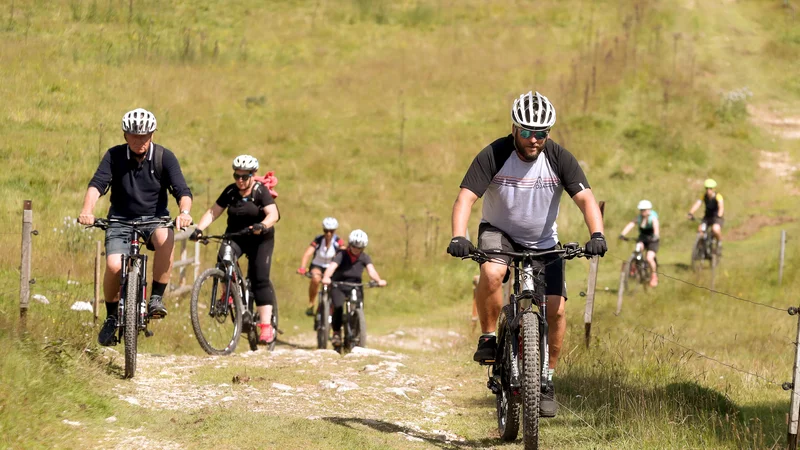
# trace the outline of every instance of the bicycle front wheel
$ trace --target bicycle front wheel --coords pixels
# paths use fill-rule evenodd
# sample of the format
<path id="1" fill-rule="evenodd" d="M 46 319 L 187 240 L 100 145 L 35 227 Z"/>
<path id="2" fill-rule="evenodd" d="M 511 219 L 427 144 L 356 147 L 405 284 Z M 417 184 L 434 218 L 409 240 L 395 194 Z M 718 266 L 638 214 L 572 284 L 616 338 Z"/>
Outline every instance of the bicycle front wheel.
<path id="1" fill-rule="evenodd" d="M 275 347 L 277 342 L 278 330 L 278 306 L 276 302 L 273 306 L 272 316 L 271 323 L 273 330 L 273 337 L 272 341 L 267 344 L 268 351 L 273 351 Z"/>
<path id="2" fill-rule="evenodd" d="M 366 323 L 364 311 L 362 308 L 357 308 L 355 312 L 351 317 L 351 324 L 350 328 L 352 333 L 350 341 L 350 347 L 351 349 L 356 346 L 366 348 L 367 344 L 367 336 Z"/>
<path id="3" fill-rule="evenodd" d="M 135 375 L 136 366 L 138 331 L 138 317 L 140 305 L 140 297 L 142 293 L 140 286 L 140 280 L 141 260 L 137 259 L 133 259 L 127 277 L 126 294 L 124 308 L 124 332 L 123 332 L 125 359 L 125 368 L 124 372 L 125 378 L 131 378 Z"/>
<path id="4" fill-rule="evenodd" d="M 496 395 L 496 405 L 498 429 L 501 439 L 508 442 L 517 439 L 520 423 L 521 394 L 511 387 L 511 381 L 512 373 L 516 371 L 518 362 L 514 357 L 513 345 L 514 339 L 507 325 L 507 318 L 505 310 L 512 305 L 506 305 L 500 316 L 499 322 L 501 326 L 498 338 L 498 354 L 496 360 L 500 370 L 495 369 L 495 374 L 499 374 L 501 389 Z"/>
<path id="5" fill-rule="evenodd" d="M 541 395 L 541 372 L 542 368 L 541 359 L 547 355 L 540 355 L 540 328 L 539 319 L 536 314 L 529 312 L 523 314 L 522 326 L 523 354 L 522 353 L 523 365 L 523 439 L 525 449 L 537 449 L 539 440 L 539 411 Z"/>
<path id="6" fill-rule="evenodd" d="M 330 305 L 329 297 L 327 293 L 321 293 L 316 315 L 317 325 L 317 349 L 326 349 L 329 338 L 331 322 Z"/>
<path id="7" fill-rule="evenodd" d="M 202 273 L 195 282 L 192 293 L 191 304 L 191 318 L 193 330 L 198 341 L 203 350 L 212 355 L 226 355 L 232 353 L 235 349 L 241 333 L 243 308 L 240 294 L 235 284 L 231 283 L 230 292 L 226 292 L 228 280 L 224 272 L 218 268 L 211 268 Z"/>
<path id="8" fill-rule="evenodd" d="M 698 237 L 695 242 L 692 252 L 691 259 L 692 269 L 696 272 L 701 271 L 703 263 L 705 259 L 705 245 L 703 241 L 702 237 Z"/>

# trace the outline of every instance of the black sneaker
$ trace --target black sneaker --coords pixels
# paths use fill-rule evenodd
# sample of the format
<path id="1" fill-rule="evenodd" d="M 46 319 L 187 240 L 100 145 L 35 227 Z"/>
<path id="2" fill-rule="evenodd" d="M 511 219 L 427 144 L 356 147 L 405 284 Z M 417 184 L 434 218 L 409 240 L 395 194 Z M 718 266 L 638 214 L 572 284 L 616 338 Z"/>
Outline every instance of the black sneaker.
<path id="1" fill-rule="evenodd" d="M 543 385 L 542 388 L 540 403 L 540 416 L 546 418 L 551 418 L 556 417 L 558 410 L 558 404 L 556 403 L 554 385 L 552 379 Z"/>
<path id="2" fill-rule="evenodd" d="M 306 309 L 305 314 L 305 315 L 310 317 L 313 316 L 314 316 L 314 310 L 313 306 L 310 306 Z"/>
<path id="3" fill-rule="evenodd" d="M 496 356 L 496 346 L 497 348 L 496 336 L 481 336 L 478 341 L 478 345 L 477 350 L 474 354 L 473 359 L 483 365 L 490 364 L 494 364 Z"/>
<path id="4" fill-rule="evenodd" d="M 149 314 L 150 318 L 155 319 L 161 319 L 167 315 L 167 310 L 162 301 L 162 296 L 158 295 L 151 295 L 149 303 Z"/>
<path id="5" fill-rule="evenodd" d="M 334 332 L 331 341 L 333 347 L 341 347 L 342 343 L 340 332 Z"/>
<path id="6" fill-rule="evenodd" d="M 117 328 L 117 316 L 108 316 L 103 325 L 99 333 L 98 338 L 98 343 L 102 346 L 113 346 L 117 344 L 116 334 Z"/>

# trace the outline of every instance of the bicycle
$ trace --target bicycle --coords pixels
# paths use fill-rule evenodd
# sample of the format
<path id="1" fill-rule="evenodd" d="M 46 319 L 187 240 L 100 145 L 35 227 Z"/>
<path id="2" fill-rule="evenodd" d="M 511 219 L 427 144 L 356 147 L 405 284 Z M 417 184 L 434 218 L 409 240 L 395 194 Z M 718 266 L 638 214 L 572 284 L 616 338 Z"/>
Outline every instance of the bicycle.
<path id="1" fill-rule="evenodd" d="M 697 235 L 692 251 L 691 260 L 692 267 L 695 272 L 702 271 L 705 261 L 709 261 L 710 269 L 715 269 L 718 265 L 721 254 L 718 240 L 710 228 L 704 220 L 700 226 L 700 231 Z M 695 220 L 693 217 L 691 220 Z"/>
<path id="2" fill-rule="evenodd" d="M 255 307 L 255 298 L 250 286 L 250 280 L 244 277 L 233 250 L 230 238 L 237 236 L 250 235 L 251 230 L 241 232 L 203 236 L 197 240 L 206 245 L 212 240 L 220 242 L 222 256 L 214 268 L 207 269 L 198 277 L 193 286 L 190 309 L 192 325 L 196 337 L 202 349 L 212 355 L 227 355 L 234 352 L 242 332 L 246 335 L 250 350 L 255 352 L 258 348 L 259 336 L 257 324 L 260 323 L 260 317 Z M 266 343 L 269 351 L 274 350 L 277 340 L 277 335 L 283 333 L 278 327 L 278 306 L 273 304 L 272 325 L 275 333 L 271 342 Z M 207 323 L 200 321 L 207 318 Z M 201 314 L 201 310 L 208 311 Z"/>
<path id="3" fill-rule="evenodd" d="M 146 297 L 147 275 L 147 255 L 141 253 L 140 249 L 144 236 L 140 228 L 153 225 L 168 227 L 174 227 L 174 220 L 167 217 L 158 219 L 130 221 L 112 218 L 106 219 L 96 217 L 94 224 L 89 226 L 107 230 L 112 223 L 117 223 L 132 227 L 132 233 L 129 255 L 121 254 L 120 289 L 120 296 L 117 315 L 123 319 L 117 321 L 118 332 L 113 345 L 124 341 L 125 368 L 124 373 L 124 378 L 131 378 L 135 375 L 138 340 L 138 334 L 143 331 L 146 338 L 153 336 L 153 332 L 147 328 L 150 320 Z"/>
<path id="4" fill-rule="evenodd" d="M 632 254 L 627 261 L 623 261 L 620 277 L 620 281 L 619 292 L 630 292 L 634 286 L 629 285 L 629 280 L 633 280 L 634 283 L 641 284 L 646 291 L 649 286 L 652 274 L 652 270 L 645 256 L 644 244 L 641 245 L 641 250 L 638 242 Z M 629 241 L 629 238 L 622 236 L 619 238 L 624 241 Z"/>
<path id="5" fill-rule="evenodd" d="M 504 441 L 514 441 L 518 435 L 520 423 L 520 411 L 522 416 L 524 448 L 537 450 L 539 441 L 539 408 L 542 387 L 547 380 L 549 370 L 548 363 L 548 325 L 546 319 L 546 297 L 536 293 L 536 277 L 534 273 L 533 261 L 547 255 L 562 255 L 556 261 L 567 260 L 584 255 L 584 249 L 576 243 L 568 243 L 564 248 L 544 251 L 529 250 L 521 252 L 487 251 L 475 250 L 467 257 L 479 263 L 493 262 L 513 267 L 514 273 L 512 293 L 509 297 L 509 303 L 502 308 L 498 321 L 497 352 L 494 362 L 490 364 L 491 368 L 487 386 L 496 397 L 496 405 L 499 434 Z M 496 256 L 507 256 L 513 259 L 507 263 Z"/>
<path id="6" fill-rule="evenodd" d="M 358 289 L 380 287 L 376 281 L 371 281 L 367 284 L 342 281 L 334 281 L 328 286 L 323 284 L 320 294 L 320 302 L 315 319 L 315 327 L 317 331 L 317 338 L 318 348 L 323 349 L 327 348 L 327 343 L 331 338 L 331 325 L 334 308 L 330 295 L 329 288 L 350 287 L 350 294 L 344 303 L 342 316 L 343 328 L 342 345 L 333 348 L 343 355 L 357 346 L 366 347 L 367 343 L 367 332 L 363 296 L 359 298 Z"/>

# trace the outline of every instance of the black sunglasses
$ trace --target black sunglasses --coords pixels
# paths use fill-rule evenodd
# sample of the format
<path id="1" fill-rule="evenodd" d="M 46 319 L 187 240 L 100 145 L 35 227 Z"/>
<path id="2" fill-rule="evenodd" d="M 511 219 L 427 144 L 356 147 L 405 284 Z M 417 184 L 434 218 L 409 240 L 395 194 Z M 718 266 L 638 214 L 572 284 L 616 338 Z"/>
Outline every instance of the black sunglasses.
<path id="1" fill-rule="evenodd" d="M 236 180 L 241 180 L 239 179 L 245 180 L 250 178 L 251 176 L 252 178 L 252 174 L 244 174 L 242 175 L 234 173 L 232 177 Z"/>
<path id="2" fill-rule="evenodd" d="M 549 130 L 539 131 L 533 131 L 525 129 L 520 128 L 520 136 L 524 139 L 529 139 L 533 137 L 538 140 L 546 138 L 549 134 Z"/>

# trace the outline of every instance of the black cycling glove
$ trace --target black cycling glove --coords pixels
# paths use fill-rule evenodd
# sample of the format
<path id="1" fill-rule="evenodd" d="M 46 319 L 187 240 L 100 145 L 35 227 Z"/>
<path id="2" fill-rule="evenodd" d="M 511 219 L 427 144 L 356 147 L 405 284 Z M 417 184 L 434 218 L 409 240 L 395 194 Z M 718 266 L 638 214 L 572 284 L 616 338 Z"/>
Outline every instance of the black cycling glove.
<path id="1" fill-rule="evenodd" d="M 475 248 L 471 242 L 465 237 L 461 236 L 453 237 L 447 249 L 448 254 L 452 255 L 454 257 L 467 257 Z"/>
<path id="2" fill-rule="evenodd" d="M 604 256 L 607 250 L 607 245 L 603 234 L 599 232 L 594 232 L 596 233 L 592 233 L 591 238 L 586 244 L 585 249 L 585 253 L 590 256 L 596 256 L 594 255 Z"/>
<path id="3" fill-rule="evenodd" d="M 261 231 L 261 232 L 265 231 L 267 227 L 262 223 L 257 223 L 252 226 L 252 230 L 255 231 Z"/>
<path id="4" fill-rule="evenodd" d="M 199 229 L 195 229 L 191 234 L 189 237 L 189 240 L 194 241 L 196 241 L 203 237 L 203 231 Z"/>

